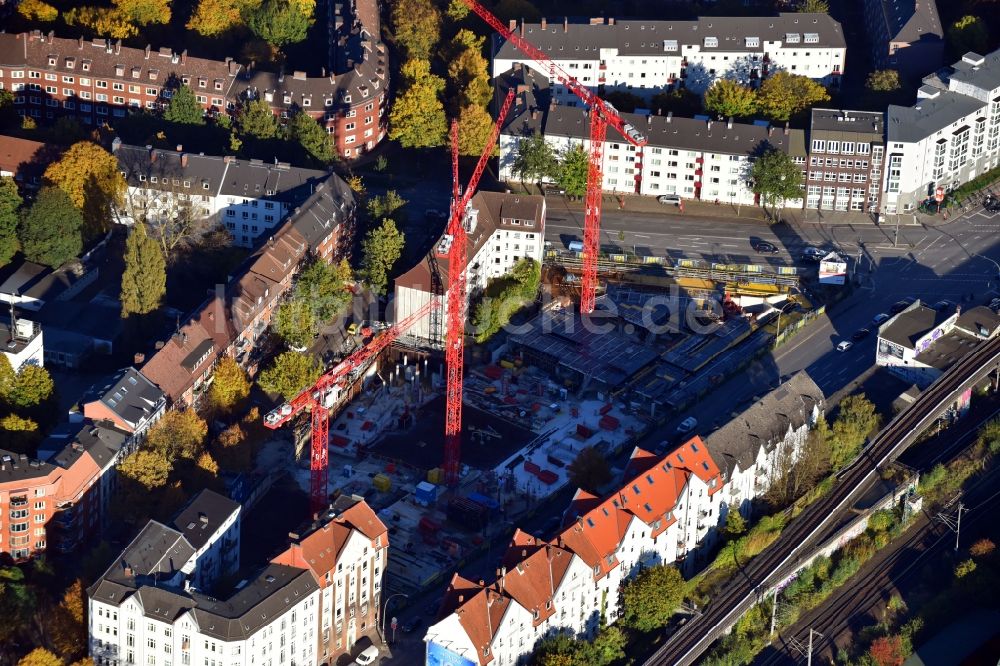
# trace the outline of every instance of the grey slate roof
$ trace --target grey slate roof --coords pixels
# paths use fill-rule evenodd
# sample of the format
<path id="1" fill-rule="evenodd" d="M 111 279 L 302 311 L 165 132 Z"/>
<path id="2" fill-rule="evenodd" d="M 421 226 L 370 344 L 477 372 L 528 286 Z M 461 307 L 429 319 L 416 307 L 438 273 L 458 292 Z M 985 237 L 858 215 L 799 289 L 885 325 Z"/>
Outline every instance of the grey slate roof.
<path id="1" fill-rule="evenodd" d="M 763 52 L 765 42 L 784 42 L 787 33 L 817 33 L 819 38 L 818 43 L 804 44 L 801 40 L 797 45 L 806 48 L 844 48 L 845 42 L 840 24 L 826 14 L 782 13 L 769 17 L 705 17 L 691 21 L 617 20 L 613 23 L 590 24 L 555 22 L 547 23 L 544 31 L 538 23 L 524 24 L 524 37 L 554 60 L 574 60 L 599 59 L 601 49 L 617 49 L 620 55 L 676 55 L 680 58 L 683 45 L 697 45 L 705 52 Z M 511 43 L 506 41 L 499 49 L 496 58 L 519 60 L 527 57 Z M 677 40 L 678 51 L 665 51 L 664 40 Z M 703 47 L 704 37 L 717 37 L 718 47 Z M 746 47 L 745 37 L 759 37 L 759 47 Z"/>
<path id="2" fill-rule="evenodd" d="M 194 614 L 202 633 L 224 640 L 247 637 L 282 614 L 305 597 L 319 589 L 318 585 L 309 570 L 277 564 L 270 564 L 256 577 L 227 600 L 222 601 L 197 593 L 192 593 L 191 597 L 195 603 Z"/>
<path id="3" fill-rule="evenodd" d="M 952 72 L 950 76 L 954 80 L 964 82 L 988 92 L 1000 86 L 1000 49 L 985 56 L 970 52 L 964 55 L 962 59 L 952 65 Z M 978 63 L 981 58 L 983 63 Z"/>
<path id="4" fill-rule="evenodd" d="M 923 39 L 935 37 L 939 39 L 944 35 L 935 0 L 874 0 L 881 3 L 891 41 L 908 42 L 915 42 Z"/>
<path id="5" fill-rule="evenodd" d="M 50 463 L 31 458 L 26 455 L 0 449 L 0 483 L 7 483 L 24 481 L 30 479 L 44 478 L 57 469 Z"/>
<path id="6" fill-rule="evenodd" d="M 347 221 L 353 215 L 356 203 L 353 193 L 345 181 L 335 174 L 331 174 L 327 179 L 317 184 L 313 193 L 293 214 L 289 221 L 290 225 L 305 239 L 311 249 L 316 250 L 336 226 Z"/>
<path id="7" fill-rule="evenodd" d="M 934 99 L 921 99 L 912 107 L 888 105 L 887 140 L 899 142 L 917 142 L 933 134 L 957 120 L 983 107 L 984 103 L 972 97 L 951 91 L 944 91 Z"/>
<path id="8" fill-rule="evenodd" d="M 879 332 L 879 337 L 913 350 L 918 339 L 922 337 L 951 315 L 951 313 L 940 313 L 933 309 L 922 305 L 917 304 L 898 314 L 881 326 Z"/>
<path id="9" fill-rule="evenodd" d="M 100 469 L 104 468 L 117 457 L 122 448 L 130 437 L 129 433 L 115 428 L 113 423 L 109 421 L 101 422 L 85 422 L 72 440 L 48 460 L 54 464 L 64 469 L 69 469 L 76 460 L 86 452 Z"/>
<path id="10" fill-rule="evenodd" d="M 308 198 L 316 184 L 327 178 L 327 172 L 318 170 L 293 167 L 283 163 L 272 164 L 258 159 L 244 160 L 231 159 L 228 165 L 219 194 L 229 196 L 242 196 L 252 198 L 270 198 L 291 203 L 303 202 Z"/>
<path id="11" fill-rule="evenodd" d="M 203 489 L 179 512 L 172 522 L 172 526 L 185 537 L 188 543 L 197 550 L 204 546 L 215 531 L 234 513 L 240 510 L 239 504 L 209 489 Z"/>
<path id="12" fill-rule="evenodd" d="M 165 396 L 161 390 L 140 372 L 131 366 L 120 371 L 102 385 L 95 385 L 84 399 L 85 402 L 99 401 L 129 424 L 137 424 L 145 418 L 150 417 Z"/>
<path id="13" fill-rule="evenodd" d="M 762 447 L 769 451 L 782 440 L 790 427 L 797 429 L 807 422 L 814 406 L 821 404 L 825 396 L 806 371 L 801 371 L 703 440 L 708 451 L 728 481 L 736 468 L 744 470 L 754 463 Z"/>
<path id="14" fill-rule="evenodd" d="M 883 140 L 885 113 L 877 112 L 814 108 L 811 112 L 811 120 L 810 127 L 812 131 L 833 132 L 847 134 L 863 135 L 867 140 L 878 142 Z"/>
<path id="15" fill-rule="evenodd" d="M 195 550 L 181 532 L 151 519 L 105 573 L 103 578 L 119 584 L 133 587 L 137 586 L 136 579 L 154 581 L 170 581 L 194 554 Z"/>
<path id="16" fill-rule="evenodd" d="M 962 329 L 970 334 L 978 337 L 982 337 L 982 329 L 986 331 L 986 337 L 992 336 L 1000 326 L 1000 316 L 990 308 L 983 306 L 978 306 L 961 311 L 956 322 L 956 327 Z"/>

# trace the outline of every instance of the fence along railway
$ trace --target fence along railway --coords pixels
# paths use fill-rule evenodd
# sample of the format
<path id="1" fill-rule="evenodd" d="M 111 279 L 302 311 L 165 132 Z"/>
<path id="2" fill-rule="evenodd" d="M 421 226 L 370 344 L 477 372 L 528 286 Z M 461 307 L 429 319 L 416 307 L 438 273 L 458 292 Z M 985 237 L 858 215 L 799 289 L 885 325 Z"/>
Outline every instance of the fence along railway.
<path id="1" fill-rule="evenodd" d="M 805 554 L 813 539 L 855 498 L 881 467 L 893 460 L 964 391 L 970 388 L 994 371 L 1000 373 L 1000 337 L 985 342 L 950 368 L 905 410 L 899 414 L 869 442 L 857 459 L 840 473 L 838 480 L 829 493 L 812 504 L 790 523 L 776 543 L 752 560 L 702 611 L 677 630 L 645 663 L 649 666 L 693 664 L 744 612 L 764 598 L 772 587 L 783 579 L 799 557 Z"/>

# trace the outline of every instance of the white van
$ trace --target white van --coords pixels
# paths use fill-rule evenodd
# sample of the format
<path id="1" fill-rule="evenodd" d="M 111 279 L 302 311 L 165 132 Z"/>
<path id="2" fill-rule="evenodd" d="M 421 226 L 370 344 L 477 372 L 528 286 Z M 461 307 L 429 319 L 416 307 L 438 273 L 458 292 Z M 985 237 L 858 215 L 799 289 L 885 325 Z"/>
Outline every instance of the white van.
<path id="1" fill-rule="evenodd" d="M 679 195 L 671 194 L 665 194 L 657 197 L 657 201 L 662 204 L 671 205 L 679 205 L 681 201 L 681 197 Z"/>
<path id="2" fill-rule="evenodd" d="M 373 645 L 367 648 L 356 657 L 354 664 L 358 666 L 369 666 L 375 663 L 379 655 L 379 649 Z"/>
<path id="3" fill-rule="evenodd" d="M 582 252 L 584 248 L 583 241 L 577 240 L 569 242 L 568 247 L 569 251 L 578 252 Z"/>

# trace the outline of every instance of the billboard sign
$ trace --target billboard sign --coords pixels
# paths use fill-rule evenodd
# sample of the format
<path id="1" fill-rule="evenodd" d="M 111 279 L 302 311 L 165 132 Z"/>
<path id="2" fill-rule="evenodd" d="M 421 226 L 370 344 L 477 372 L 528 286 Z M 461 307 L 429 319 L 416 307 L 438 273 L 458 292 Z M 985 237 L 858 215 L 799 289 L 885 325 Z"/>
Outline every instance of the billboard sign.
<path id="1" fill-rule="evenodd" d="M 822 284 L 837 285 L 844 285 L 846 281 L 847 267 L 847 261 L 834 252 L 832 252 L 821 259 L 819 267 L 819 281 Z"/>
<path id="2" fill-rule="evenodd" d="M 428 643 L 426 657 L 426 666 L 477 666 L 477 664 L 469 659 L 449 650 L 439 644 L 432 641 Z"/>

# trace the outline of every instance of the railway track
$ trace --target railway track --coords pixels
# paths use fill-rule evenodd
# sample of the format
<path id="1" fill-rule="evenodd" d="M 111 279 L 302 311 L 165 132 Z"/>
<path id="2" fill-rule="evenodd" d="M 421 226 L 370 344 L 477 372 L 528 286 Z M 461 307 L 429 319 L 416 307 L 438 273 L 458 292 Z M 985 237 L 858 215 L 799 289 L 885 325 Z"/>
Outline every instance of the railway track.
<path id="1" fill-rule="evenodd" d="M 677 630 L 645 663 L 650 666 L 692 664 L 725 632 L 740 615 L 761 599 L 771 585 L 782 580 L 821 530 L 845 508 L 879 469 L 899 455 L 960 393 L 993 370 L 1000 359 L 1000 337 L 986 342 L 950 368 L 907 409 L 900 413 L 873 438 L 854 462 L 839 473 L 837 482 L 829 493 L 812 504 L 789 524 L 778 541 L 751 561 L 710 602 L 702 612 Z"/>

